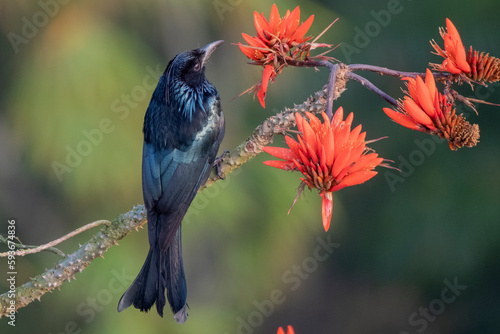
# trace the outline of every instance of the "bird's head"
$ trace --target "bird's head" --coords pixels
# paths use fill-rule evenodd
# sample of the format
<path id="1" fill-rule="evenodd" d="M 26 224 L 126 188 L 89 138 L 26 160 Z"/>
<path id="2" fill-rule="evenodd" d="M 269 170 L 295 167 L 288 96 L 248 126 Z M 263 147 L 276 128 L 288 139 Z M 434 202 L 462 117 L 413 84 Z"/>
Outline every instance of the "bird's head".
<path id="1" fill-rule="evenodd" d="M 155 142 L 162 147 L 166 147 L 168 139 L 172 137 L 172 133 L 181 136 L 177 132 L 180 128 L 187 129 L 186 124 L 192 127 L 201 126 L 202 122 L 206 120 L 211 112 L 220 112 L 220 100 L 216 88 L 205 78 L 205 65 L 213 52 L 224 41 L 215 41 L 201 48 L 187 51 L 180 53 L 171 60 L 163 74 L 160 78 L 145 115 L 144 128 L 145 142 Z M 188 137 L 191 133 L 184 133 Z"/>
<path id="2" fill-rule="evenodd" d="M 166 71 L 167 78 L 167 82 L 171 82 L 170 80 L 178 81 L 191 87 L 192 89 L 203 85 L 206 80 L 205 75 L 205 66 L 209 58 L 216 48 L 224 42 L 220 40 L 211 43 L 201 48 L 196 49 L 183 52 L 177 55 L 169 64 Z"/>

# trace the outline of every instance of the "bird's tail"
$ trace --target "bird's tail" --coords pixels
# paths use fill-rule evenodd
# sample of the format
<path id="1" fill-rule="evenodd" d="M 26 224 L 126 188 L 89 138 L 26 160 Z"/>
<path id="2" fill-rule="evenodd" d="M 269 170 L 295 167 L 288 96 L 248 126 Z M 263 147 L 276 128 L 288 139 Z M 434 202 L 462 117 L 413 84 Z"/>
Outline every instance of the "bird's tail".
<path id="1" fill-rule="evenodd" d="M 163 279 L 159 280 L 166 285 L 163 287 L 167 289 L 167 297 L 176 321 L 179 323 L 185 322 L 187 317 L 187 306 L 186 302 L 187 296 L 187 287 L 183 265 L 181 237 L 181 227 L 179 227 L 171 244 L 166 253 L 162 253 L 160 256 L 161 260 L 164 260 L 159 262 L 164 266 L 161 269 L 161 275 Z M 165 304 L 165 300 L 163 298 L 163 305 Z"/>
<path id="2" fill-rule="evenodd" d="M 122 296 L 118 304 L 118 313 L 132 305 L 136 308 L 146 312 L 149 311 L 155 302 L 158 314 L 163 317 L 163 309 L 166 303 L 165 294 L 165 288 L 167 291 L 167 297 L 174 315 L 175 320 L 179 323 L 185 322 L 187 317 L 187 306 L 186 302 L 187 294 L 187 289 L 182 259 L 181 238 L 181 229 L 179 228 L 169 248 L 164 253 L 156 244 L 151 247 L 145 262 L 141 270 L 135 280 Z"/>

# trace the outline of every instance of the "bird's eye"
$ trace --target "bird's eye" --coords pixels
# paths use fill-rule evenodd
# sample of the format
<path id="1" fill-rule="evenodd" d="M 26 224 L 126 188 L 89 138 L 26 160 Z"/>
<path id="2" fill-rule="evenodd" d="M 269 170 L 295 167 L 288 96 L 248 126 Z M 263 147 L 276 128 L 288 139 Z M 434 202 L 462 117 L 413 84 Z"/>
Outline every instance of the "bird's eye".
<path id="1" fill-rule="evenodd" d="M 194 66 L 194 69 L 197 73 L 199 71 L 201 67 L 200 63 L 196 63 Z"/>

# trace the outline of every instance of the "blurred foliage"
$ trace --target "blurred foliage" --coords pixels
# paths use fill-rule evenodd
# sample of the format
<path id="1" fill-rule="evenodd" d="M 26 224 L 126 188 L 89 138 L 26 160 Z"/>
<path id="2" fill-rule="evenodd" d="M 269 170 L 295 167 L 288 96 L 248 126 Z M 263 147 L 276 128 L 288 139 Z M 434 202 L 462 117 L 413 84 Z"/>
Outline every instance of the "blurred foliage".
<path id="1" fill-rule="evenodd" d="M 299 184 L 298 175 L 265 167 L 260 163 L 270 157 L 259 156 L 197 197 L 184 221 L 184 255 L 189 291 L 190 317 L 185 325 L 177 325 L 166 311 L 165 319 L 131 309 L 116 313 L 117 300 L 138 272 L 147 252 L 147 235 L 144 230 L 129 236 L 59 291 L 19 311 L 14 332 L 61 333 L 80 330 L 84 333 L 237 333 L 240 321 L 256 321 L 253 333 L 275 333 L 277 327 L 292 324 L 298 333 L 416 333 L 421 326 L 412 326 L 408 317 L 440 296 L 445 279 L 467 285 L 467 289 L 427 326 L 424 333 L 497 333 L 500 305 L 497 278 L 499 273 L 500 201 L 499 107 L 480 105 L 479 116 L 461 107 L 481 129 L 481 141 L 476 148 L 451 152 L 445 144 L 436 143 L 418 166 L 405 167 L 403 162 L 422 150 L 418 143 L 431 141 L 428 136 L 399 127 L 382 114 L 385 101 L 351 81 L 338 103 L 355 113 L 354 124 L 362 123 L 368 139 L 390 136 L 371 145 L 381 156 L 395 161 L 406 177 L 391 188 L 386 179 L 388 170 L 380 169 L 377 177 L 363 185 L 334 194 L 333 222 L 328 234 L 322 230 L 319 195 L 306 190 L 287 217 Z M 206 73 L 221 95 L 227 125 L 222 150 L 236 147 L 268 114 L 302 101 L 325 84 L 328 74 L 325 70 L 287 68 L 269 88 L 265 111 L 247 95 L 231 100 L 259 80 L 262 69 L 244 64 L 247 60 L 233 44 L 242 40 L 241 32 L 254 34 L 252 10 L 270 13 L 269 1 L 188 0 L 180 1 L 77 1 L 60 4 L 56 0 L 1 2 L 0 7 L 0 29 L 7 38 L 1 39 L 0 126 L 1 193 L 0 220 L 16 217 L 18 235 L 25 243 L 42 244 L 87 222 L 114 217 L 142 201 L 140 174 L 143 116 L 156 81 L 170 59 L 178 53 L 222 38 L 227 41 L 213 56 Z M 339 20 L 319 41 L 340 45 L 331 56 L 349 63 L 364 63 L 411 71 L 424 71 L 429 61 L 439 62 L 427 41 L 440 39 L 438 29 L 448 16 L 455 23 L 465 44 L 500 57 L 497 1 L 375 1 L 337 2 L 319 0 L 300 4 L 303 18 L 316 15 L 310 34 L 317 35 L 338 16 Z M 17 259 L 19 285 L 53 263 L 55 255 L 41 254 Z M 16 52 L 7 36 L 20 35 L 26 22 L 45 12 L 41 4 L 52 4 L 52 14 Z M 303 272 L 319 244 L 317 238 L 328 239 L 341 245 L 311 273 Z M 402 10 L 388 17 L 361 47 L 357 36 L 391 4 Z M 66 164 L 68 148 L 79 149 L 90 152 L 58 180 L 52 163 Z M 459 87 L 462 93 L 500 104 L 499 84 L 484 88 Z M 368 73 L 366 77 L 396 98 L 401 96 L 401 81 Z M 279 289 L 285 298 L 259 323 L 259 306 Z M 76 243 L 88 239 L 92 231 L 60 246 L 66 252 L 74 251 Z M 281 12 L 298 4 L 290 0 L 278 3 Z M 287 278 L 303 277 L 296 290 Z M 1 332 L 13 333 L 2 318 Z M 346 45 L 356 46 L 359 52 L 346 52 Z M 94 134 L 94 145 L 84 133 Z M 90 131 L 101 128 L 102 137 Z M 292 271 L 302 267 L 302 276 Z"/>

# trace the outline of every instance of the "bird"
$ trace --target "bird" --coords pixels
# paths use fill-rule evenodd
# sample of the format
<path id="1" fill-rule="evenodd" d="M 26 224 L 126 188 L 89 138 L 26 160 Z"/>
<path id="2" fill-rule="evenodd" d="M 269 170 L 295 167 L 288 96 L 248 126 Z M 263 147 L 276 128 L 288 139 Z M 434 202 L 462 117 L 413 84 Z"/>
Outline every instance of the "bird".
<path id="1" fill-rule="evenodd" d="M 138 275 L 123 295 L 118 304 L 118 313 L 132 305 L 141 311 L 148 312 L 156 302 L 157 313 L 163 318 L 163 310 L 166 303 L 165 292 L 175 319 L 178 323 L 184 323 L 187 318 L 187 287 L 182 256 L 181 233 L 181 223 L 200 186 L 206 182 L 214 165 L 219 147 L 224 137 L 225 125 L 218 90 L 206 79 L 205 72 L 207 61 L 214 51 L 224 41 L 215 41 L 203 47 L 180 53 L 171 60 L 159 80 L 156 88 L 153 93 L 145 115 L 143 129 L 144 138 L 142 160 L 142 183 L 144 203 L 147 211 L 148 236 L 150 248 L 143 266 Z"/>

